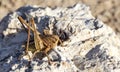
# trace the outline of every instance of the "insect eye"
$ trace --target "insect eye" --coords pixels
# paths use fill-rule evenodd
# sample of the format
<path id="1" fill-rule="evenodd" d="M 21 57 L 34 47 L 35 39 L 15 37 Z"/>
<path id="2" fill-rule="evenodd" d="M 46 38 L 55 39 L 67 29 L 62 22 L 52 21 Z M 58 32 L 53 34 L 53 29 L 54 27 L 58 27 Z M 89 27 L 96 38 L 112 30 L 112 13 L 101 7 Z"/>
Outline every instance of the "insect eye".
<path id="1" fill-rule="evenodd" d="M 64 31 L 60 31 L 60 39 L 63 41 L 65 41 L 69 39 L 69 35 Z"/>

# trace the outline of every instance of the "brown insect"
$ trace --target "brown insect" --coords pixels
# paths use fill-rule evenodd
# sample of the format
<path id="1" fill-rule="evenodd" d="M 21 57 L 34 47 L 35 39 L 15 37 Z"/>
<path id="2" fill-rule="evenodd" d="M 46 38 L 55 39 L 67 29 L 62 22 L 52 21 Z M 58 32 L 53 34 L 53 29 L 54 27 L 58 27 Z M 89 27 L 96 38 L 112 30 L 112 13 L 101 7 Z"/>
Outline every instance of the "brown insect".
<path id="1" fill-rule="evenodd" d="M 26 47 L 25 51 L 29 57 L 30 60 L 37 56 L 40 60 L 42 58 L 41 55 L 38 54 L 41 53 L 45 55 L 43 56 L 47 56 L 49 65 L 51 62 L 51 60 L 49 56 L 48 57 L 48 53 L 51 49 L 56 48 L 54 47 L 58 45 L 58 43 L 61 43 L 61 40 L 60 40 L 58 35 L 51 34 L 50 35 L 49 30 L 43 30 L 44 35 L 43 33 L 43 35 L 39 32 L 38 31 L 35 27 L 35 23 L 33 18 L 30 19 L 29 23 L 25 22 L 25 21 L 20 15 L 18 18 L 21 23 L 22 24 L 27 26 L 28 31 L 28 35 Z M 30 39 L 30 30 L 32 30 L 34 37 L 34 42 L 33 43 L 29 43 Z M 28 53 L 28 51 L 31 51 L 33 53 L 33 57 L 31 59 Z"/>

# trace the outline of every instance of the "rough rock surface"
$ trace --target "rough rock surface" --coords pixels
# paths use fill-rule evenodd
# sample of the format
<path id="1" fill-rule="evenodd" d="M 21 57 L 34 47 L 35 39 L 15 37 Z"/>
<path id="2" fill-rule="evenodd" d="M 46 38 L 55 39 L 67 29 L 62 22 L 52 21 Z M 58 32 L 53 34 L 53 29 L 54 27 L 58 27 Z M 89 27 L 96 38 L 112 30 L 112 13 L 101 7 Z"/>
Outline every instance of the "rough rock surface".
<path id="1" fill-rule="evenodd" d="M 2 18 L 7 15 L 7 13 L 15 11 L 17 9 L 22 6 L 27 5 L 39 5 L 41 7 L 48 7 L 48 6 L 53 8 L 58 7 L 64 7 L 71 6 L 77 3 L 83 3 L 89 6 L 90 6 L 91 12 L 93 16 L 98 18 L 103 21 L 103 22 L 111 27 L 116 33 L 119 37 L 120 39 L 120 27 L 119 29 L 120 25 L 120 0 L 48 0 L 50 1 L 46 0 L 23 0 L 25 1 L 17 0 L 0 0 L 0 22 Z"/>
<path id="2" fill-rule="evenodd" d="M 112 29 L 99 20 L 93 17 L 89 9 L 90 8 L 85 5 L 81 4 L 74 5 L 76 6 L 65 8 L 57 8 L 53 9 L 46 7 L 48 8 L 43 8 L 35 6 L 25 6 L 10 14 L 3 19 L 0 24 L 0 72 L 9 72 L 7 71 L 14 72 L 24 72 L 26 71 L 31 72 L 29 71 L 38 72 L 36 71 L 45 72 L 94 72 L 112 72 L 112 71 L 116 72 L 120 71 L 120 46 L 119 42 L 120 42 L 119 38 L 117 37 Z M 48 28 L 52 31 L 57 32 L 58 35 L 62 35 L 61 38 L 66 41 L 64 41 L 63 44 L 65 46 L 56 46 L 53 51 L 49 54 L 52 60 L 55 60 L 53 65 L 49 65 L 47 61 L 48 61 L 46 57 L 41 60 L 32 60 L 31 65 L 30 67 L 27 66 L 28 60 L 26 56 L 22 57 L 24 58 L 18 59 L 18 57 L 24 52 L 22 46 L 23 43 L 26 42 L 27 36 L 27 34 L 25 30 L 22 26 L 18 19 L 17 20 L 18 15 L 21 15 L 24 19 L 28 20 L 28 19 L 25 14 L 27 14 L 34 17 L 36 24 L 37 27 L 41 34 L 43 31 L 43 29 Z M 63 34 L 61 34 L 60 30 L 61 31 L 63 31 Z M 64 39 L 69 38 L 66 40 Z"/>

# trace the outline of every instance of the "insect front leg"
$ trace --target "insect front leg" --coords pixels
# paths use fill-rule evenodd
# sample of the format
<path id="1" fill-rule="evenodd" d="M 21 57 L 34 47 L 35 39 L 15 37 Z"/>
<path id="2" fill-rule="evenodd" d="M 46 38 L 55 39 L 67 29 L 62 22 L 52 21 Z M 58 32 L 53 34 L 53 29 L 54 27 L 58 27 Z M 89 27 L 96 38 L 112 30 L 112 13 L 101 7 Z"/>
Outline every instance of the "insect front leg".
<path id="1" fill-rule="evenodd" d="M 35 51 L 33 55 L 33 59 L 34 57 L 39 59 L 40 59 L 40 60 L 44 58 L 46 56 L 48 60 L 48 64 L 52 65 L 50 64 L 52 63 L 50 58 L 48 54 L 47 54 L 50 49 L 51 48 L 47 47 L 45 49 L 41 51 L 39 50 Z"/>
<path id="2" fill-rule="evenodd" d="M 33 53 L 32 60 L 36 55 L 36 54 L 40 52 L 41 51 L 37 50 Z"/>
<path id="3" fill-rule="evenodd" d="M 49 52 L 51 48 L 50 48 L 48 45 L 44 51 L 43 51 L 45 55 L 46 55 L 48 60 L 48 64 L 50 64 L 51 66 L 52 62 L 52 61 L 47 53 Z"/>

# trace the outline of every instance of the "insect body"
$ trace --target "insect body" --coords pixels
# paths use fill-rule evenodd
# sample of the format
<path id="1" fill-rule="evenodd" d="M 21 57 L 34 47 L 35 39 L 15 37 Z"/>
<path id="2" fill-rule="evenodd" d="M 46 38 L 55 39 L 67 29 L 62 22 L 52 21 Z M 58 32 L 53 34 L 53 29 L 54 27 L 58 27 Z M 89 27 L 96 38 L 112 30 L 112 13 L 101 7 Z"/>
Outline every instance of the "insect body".
<path id="1" fill-rule="evenodd" d="M 43 36 L 40 32 L 39 33 L 35 27 L 35 23 L 33 18 L 31 18 L 29 23 L 25 22 L 21 16 L 18 17 L 18 18 L 21 23 L 27 26 L 28 32 L 28 37 L 26 46 L 26 50 L 25 50 L 28 55 L 28 51 L 30 50 L 33 54 L 33 58 L 34 56 L 35 58 L 36 54 L 41 53 L 47 56 L 49 64 L 50 62 L 51 61 L 49 55 L 48 57 L 48 52 L 56 46 L 58 46 L 56 45 L 60 42 L 61 44 L 61 40 L 60 40 L 58 35 L 49 34 L 49 30 L 45 30 L 42 32 L 44 32 Z M 30 38 L 30 31 L 31 29 L 34 35 L 34 42 L 31 44 L 29 44 Z M 28 47 L 33 45 L 35 46 L 31 48 L 32 47 Z M 43 58 L 39 56 L 36 56 L 40 58 L 39 59 Z M 30 61 L 31 59 L 29 55 Z"/>

